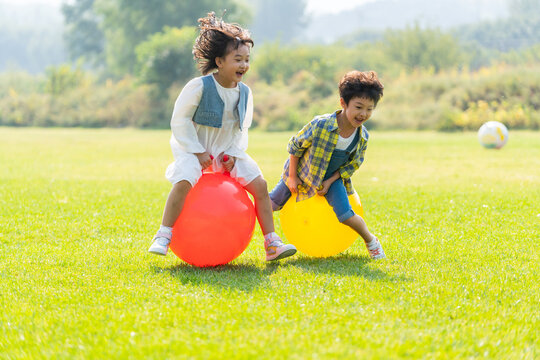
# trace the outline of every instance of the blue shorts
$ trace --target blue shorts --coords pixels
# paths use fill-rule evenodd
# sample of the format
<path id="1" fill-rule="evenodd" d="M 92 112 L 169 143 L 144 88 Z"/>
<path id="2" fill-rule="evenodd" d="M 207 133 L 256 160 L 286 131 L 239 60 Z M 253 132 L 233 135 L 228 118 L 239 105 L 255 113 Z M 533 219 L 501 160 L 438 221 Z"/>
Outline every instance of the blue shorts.
<path id="1" fill-rule="evenodd" d="M 341 178 L 340 178 L 331 185 L 325 197 L 328 203 L 333 209 L 340 223 L 343 222 L 356 214 L 352 210 L 345 187 Z M 291 193 L 282 178 L 274 188 L 269 195 L 272 203 L 272 207 L 274 211 L 280 210 L 291 197 Z"/>

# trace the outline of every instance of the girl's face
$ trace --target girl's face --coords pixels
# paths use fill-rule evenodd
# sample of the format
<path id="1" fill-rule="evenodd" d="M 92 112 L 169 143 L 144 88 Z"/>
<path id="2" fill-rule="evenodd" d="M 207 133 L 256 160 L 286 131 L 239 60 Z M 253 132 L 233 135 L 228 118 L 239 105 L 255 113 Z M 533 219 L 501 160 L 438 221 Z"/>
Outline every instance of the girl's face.
<path id="1" fill-rule="evenodd" d="M 354 128 L 358 128 L 366 121 L 370 118 L 375 107 L 375 104 L 373 100 L 365 97 L 352 97 L 347 105 L 342 97 L 341 100 L 341 105 L 343 109 L 343 113 L 349 124 Z"/>
<path id="2" fill-rule="evenodd" d="M 216 58 L 216 63 L 218 67 L 218 71 L 216 74 L 216 78 L 223 87 L 233 88 L 237 86 L 238 82 L 242 81 L 244 75 L 249 69 L 250 47 L 242 43 L 237 49 L 232 49 L 223 57 Z"/>

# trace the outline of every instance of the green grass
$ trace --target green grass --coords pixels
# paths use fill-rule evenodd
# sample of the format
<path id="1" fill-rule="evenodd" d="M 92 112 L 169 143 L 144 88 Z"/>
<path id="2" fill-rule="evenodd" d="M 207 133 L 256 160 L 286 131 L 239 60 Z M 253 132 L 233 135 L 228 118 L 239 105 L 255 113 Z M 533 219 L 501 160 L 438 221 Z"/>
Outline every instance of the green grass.
<path id="1" fill-rule="evenodd" d="M 50 129 L 0 129 L 0 306 L 0 359 L 147 358 L 248 359 L 469 358 L 535 359 L 539 357 L 540 149 L 540 132 L 511 132 L 510 142 L 501 150 L 485 150 L 478 145 L 475 134 L 405 133 L 372 132 L 365 162 L 353 179 L 361 197 L 369 228 L 383 240 L 387 261 L 369 261 L 364 245 L 358 242 L 341 255 L 326 259 L 312 259 L 301 254 L 279 263 L 265 263 L 261 232 L 258 228 L 248 249 L 231 264 L 213 269 L 194 269 L 171 254 L 164 258 L 145 253 L 160 221 L 163 206 L 170 187 L 163 174 L 171 158 L 166 131 Z M 285 147 L 290 134 L 252 132 L 249 153 L 257 160 L 271 187 L 277 182 L 286 152 Z"/>

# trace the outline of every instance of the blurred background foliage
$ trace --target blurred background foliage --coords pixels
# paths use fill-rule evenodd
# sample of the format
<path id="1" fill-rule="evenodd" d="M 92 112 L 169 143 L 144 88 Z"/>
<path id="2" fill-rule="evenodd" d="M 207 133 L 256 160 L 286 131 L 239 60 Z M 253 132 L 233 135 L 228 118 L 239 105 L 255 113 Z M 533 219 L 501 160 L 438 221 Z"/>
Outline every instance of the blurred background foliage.
<path id="1" fill-rule="evenodd" d="M 334 111 L 340 107 L 336 84 L 345 72 L 353 69 L 377 71 L 385 85 L 385 95 L 368 127 L 380 129 L 435 129 L 444 131 L 475 130 L 485 121 L 498 120 L 513 128 L 540 129 L 540 0 L 509 0 L 509 16 L 443 29 L 414 22 L 403 28 L 361 29 L 328 43 L 302 41 L 299 35 L 308 18 L 305 0 L 248 1 L 234 0 L 164 1 L 131 0 L 72 0 L 61 5 L 64 25 L 63 38 L 67 60 L 37 72 L 30 63 L 26 69 L 4 69 L 0 74 L 0 126 L 54 126 L 167 128 L 175 99 L 187 80 L 198 75 L 191 51 L 197 32 L 197 19 L 213 10 L 227 21 L 250 25 L 256 44 L 252 52 L 252 63 L 246 81 L 253 91 L 255 99 L 254 127 L 270 131 L 298 129 L 315 115 Z M 13 35 L 0 38 L 0 47 L 22 35 L 9 28 Z M 42 49 L 32 54 L 38 57 Z"/>

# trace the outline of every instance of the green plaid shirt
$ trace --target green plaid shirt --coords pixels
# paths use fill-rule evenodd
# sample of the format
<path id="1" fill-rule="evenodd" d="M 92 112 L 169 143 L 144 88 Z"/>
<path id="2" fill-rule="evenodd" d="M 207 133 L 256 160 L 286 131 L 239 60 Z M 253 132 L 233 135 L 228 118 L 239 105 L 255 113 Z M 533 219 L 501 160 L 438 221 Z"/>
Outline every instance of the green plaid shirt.
<path id="1" fill-rule="evenodd" d="M 298 191 L 297 201 L 305 200 L 315 195 L 323 180 L 330 160 L 338 140 L 338 128 L 336 116 L 342 111 L 339 110 L 333 113 L 317 116 L 300 130 L 296 135 L 291 138 L 288 144 L 288 153 L 299 158 L 297 173 L 299 178 L 304 184 Z M 349 196 L 355 192 L 350 178 L 363 162 L 369 136 L 367 129 L 362 124 L 361 131 L 361 135 L 356 147 L 350 155 L 349 160 L 338 170 L 343 181 Z M 289 160 L 286 160 L 282 177 L 286 184 L 289 176 Z"/>

